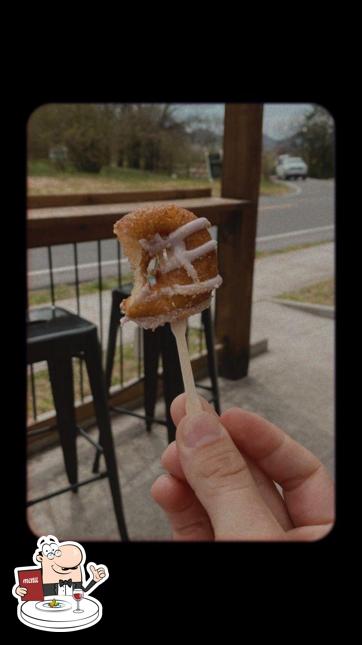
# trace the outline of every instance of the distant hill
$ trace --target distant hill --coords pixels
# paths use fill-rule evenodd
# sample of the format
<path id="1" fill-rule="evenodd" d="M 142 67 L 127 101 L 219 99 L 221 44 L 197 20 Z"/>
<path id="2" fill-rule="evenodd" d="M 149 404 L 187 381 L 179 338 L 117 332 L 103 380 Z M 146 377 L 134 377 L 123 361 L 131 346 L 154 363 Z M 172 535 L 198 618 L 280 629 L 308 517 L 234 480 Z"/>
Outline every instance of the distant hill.
<path id="1" fill-rule="evenodd" d="M 263 134 L 263 150 L 268 151 L 272 151 L 276 148 L 279 143 L 280 142 L 276 140 L 269 136 L 265 134 Z"/>
<path id="2" fill-rule="evenodd" d="M 218 133 L 207 127 L 198 127 L 189 132 L 189 137 L 192 143 L 210 149 L 222 148 L 223 142 L 222 134 Z M 267 152 L 275 152 L 275 154 L 279 154 L 291 152 L 292 148 L 293 137 L 289 137 L 284 139 L 275 139 L 263 133 L 263 150 Z"/>
<path id="3" fill-rule="evenodd" d="M 276 154 L 291 153 L 295 147 L 295 140 L 294 136 L 289 137 L 282 139 L 275 139 L 267 135 L 263 134 L 263 150 L 269 152 L 273 152 Z"/>

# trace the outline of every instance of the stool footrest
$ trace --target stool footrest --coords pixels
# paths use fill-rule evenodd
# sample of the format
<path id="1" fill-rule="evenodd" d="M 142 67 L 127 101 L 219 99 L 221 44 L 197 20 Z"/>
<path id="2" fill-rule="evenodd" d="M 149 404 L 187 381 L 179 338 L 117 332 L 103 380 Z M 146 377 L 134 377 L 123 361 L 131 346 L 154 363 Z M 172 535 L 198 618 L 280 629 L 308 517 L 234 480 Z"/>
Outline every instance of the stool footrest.
<path id="1" fill-rule="evenodd" d="M 111 406 L 110 410 L 129 415 L 140 419 L 145 420 L 151 423 L 156 423 L 167 426 L 167 422 L 166 420 L 134 412 L 126 408 L 125 408 L 118 406 Z"/>
<path id="2" fill-rule="evenodd" d="M 103 447 L 96 441 L 88 435 L 86 431 L 82 428 L 78 426 L 77 425 L 77 430 L 81 435 L 83 437 L 100 452 L 103 453 Z"/>
<path id="3" fill-rule="evenodd" d="M 210 391 L 213 391 L 213 387 L 211 386 L 202 385 L 198 383 L 195 383 L 196 387 Z"/>
<path id="4" fill-rule="evenodd" d="M 105 471 L 93 477 L 74 484 L 69 485 L 63 488 L 58 491 L 27 501 L 26 504 L 27 507 L 46 500 L 69 491 L 76 489 L 82 486 L 90 483 L 104 478 L 108 476 L 108 471 Z"/>

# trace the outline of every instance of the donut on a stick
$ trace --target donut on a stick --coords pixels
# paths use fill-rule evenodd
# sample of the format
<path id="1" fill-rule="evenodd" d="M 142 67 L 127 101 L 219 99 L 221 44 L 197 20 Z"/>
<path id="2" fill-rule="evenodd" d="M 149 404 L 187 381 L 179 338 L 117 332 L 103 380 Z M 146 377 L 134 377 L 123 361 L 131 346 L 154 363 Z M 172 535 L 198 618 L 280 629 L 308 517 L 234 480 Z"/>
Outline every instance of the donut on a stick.
<path id="1" fill-rule="evenodd" d="M 223 279 L 218 274 L 216 248 L 216 243 L 207 230 L 211 223 L 205 218 L 198 218 L 187 210 L 171 204 L 140 209 L 126 215 L 114 225 L 114 231 L 123 247 L 128 258 L 134 275 L 134 285 L 131 295 L 121 303 L 121 309 L 125 316 L 122 323 L 132 320 L 145 329 L 152 329 L 169 322 L 176 339 L 187 399 L 189 412 L 201 409 L 195 389 L 185 335 L 187 320 L 189 316 L 205 309 L 210 305 L 212 291 L 221 285 Z"/>

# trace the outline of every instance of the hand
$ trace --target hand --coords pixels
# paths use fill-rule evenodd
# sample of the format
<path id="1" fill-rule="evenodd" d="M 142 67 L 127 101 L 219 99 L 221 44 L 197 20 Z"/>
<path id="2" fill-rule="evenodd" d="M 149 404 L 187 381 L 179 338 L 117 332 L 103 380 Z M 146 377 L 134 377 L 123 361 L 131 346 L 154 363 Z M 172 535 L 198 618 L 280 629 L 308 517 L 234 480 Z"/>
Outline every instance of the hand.
<path id="1" fill-rule="evenodd" d="M 25 596 L 27 593 L 27 588 L 23 588 L 19 586 L 18 586 L 15 591 L 15 593 L 21 597 Z"/>
<path id="2" fill-rule="evenodd" d="M 151 491 L 155 500 L 167 514 L 175 540 L 215 540 L 294 541 L 317 540 L 325 536 L 334 524 L 334 497 L 333 484 L 325 468 L 315 456 L 270 422 L 252 413 L 234 407 L 218 417 L 212 407 L 202 398 L 203 412 L 187 418 L 185 411 L 185 394 L 176 398 L 171 407 L 171 414 L 177 429 L 175 442 L 169 444 L 160 461 L 169 474 L 160 476 L 153 485 Z M 283 496 L 279 492 L 275 482 L 282 488 Z"/>
<path id="3" fill-rule="evenodd" d="M 106 576 L 105 568 L 102 566 L 97 567 L 95 564 L 91 564 L 89 568 L 92 576 L 93 580 L 97 582 L 102 579 Z"/>

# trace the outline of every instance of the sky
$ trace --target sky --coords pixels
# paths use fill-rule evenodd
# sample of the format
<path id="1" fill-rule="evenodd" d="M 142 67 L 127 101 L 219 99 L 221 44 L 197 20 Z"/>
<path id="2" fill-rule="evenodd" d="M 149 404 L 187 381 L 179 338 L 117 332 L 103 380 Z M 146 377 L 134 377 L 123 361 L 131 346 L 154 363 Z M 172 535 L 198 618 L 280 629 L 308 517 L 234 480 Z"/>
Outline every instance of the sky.
<path id="1" fill-rule="evenodd" d="M 264 104 L 263 121 L 263 133 L 275 139 L 281 139 L 289 135 L 292 124 L 312 108 L 311 104 L 303 103 L 284 103 L 280 104 L 276 103 L 270 104 Z M 224 104 L 190 104 L 186 105 L 178 105 L 177 108 L 179 113 L 185 116 L 197 115 L 208 118 L 211 124 L 221 130 L 223 121 L 224 111 Z"/>

